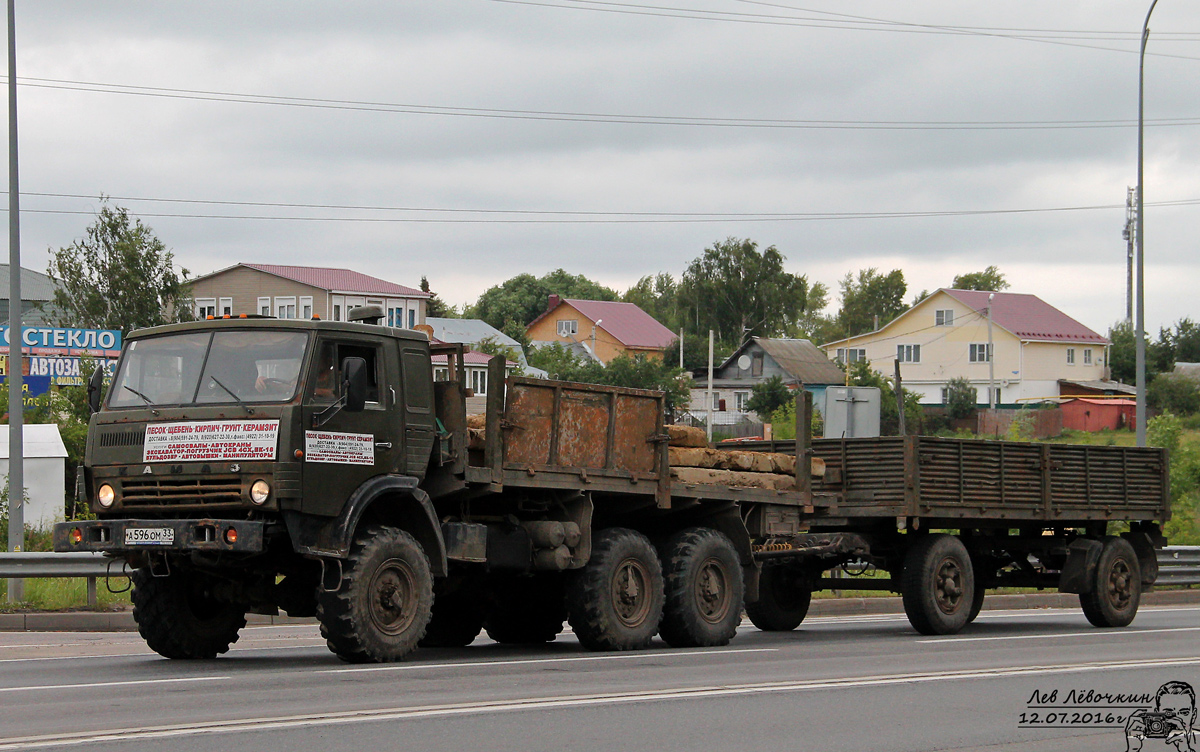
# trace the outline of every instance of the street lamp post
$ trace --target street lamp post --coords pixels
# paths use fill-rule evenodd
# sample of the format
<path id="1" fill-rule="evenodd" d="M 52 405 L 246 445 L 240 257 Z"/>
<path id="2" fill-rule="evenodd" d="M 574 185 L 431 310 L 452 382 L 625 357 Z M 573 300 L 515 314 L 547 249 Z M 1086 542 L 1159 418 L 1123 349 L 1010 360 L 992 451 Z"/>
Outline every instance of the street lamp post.
<path id="1" fill-rule="evenodd" d="M 1146 374 L 1144 276 L 1144 137 L 1144 60 L 1149 31 L 1149 21 L 1158 0 L 1153 0 L 1146 16 L 1141 37 L 1139 64 L 1137 177 L 1137 224 L 1136 241 L 1137 251 L 1136 274 L 1136 322 L 1135 326 L 1136 380 L 1136 440 L 1139 447 L 1146 447 Z"/>

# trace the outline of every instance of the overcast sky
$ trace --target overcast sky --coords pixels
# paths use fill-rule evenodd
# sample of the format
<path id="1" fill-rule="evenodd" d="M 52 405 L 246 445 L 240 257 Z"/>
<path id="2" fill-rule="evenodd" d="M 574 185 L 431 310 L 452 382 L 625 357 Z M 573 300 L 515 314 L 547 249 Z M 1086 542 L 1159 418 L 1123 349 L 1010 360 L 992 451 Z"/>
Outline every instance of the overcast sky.
<path id="1" fill-rule="evenodd" d="M 622 290 L 649 273 L 679 274 L 707 246 L 732 235 L 779 247 L 792 270 L 835 289 L 847 270 L 903 268 L 911 296 L 950 283 L 954 275 L 996 264 L 1019 292 L 1034 293 L 1100 332 L 1125 315 L 1125 190 L 1136 183 L 1138 40 L 1148 0 L 1008 0 L 1004 3 L 684 0 L 597 2 L 578 0 L 408 0 L 404 2 L 69 2 L 16 0 L 23 264 L 44 272 L 49 251 L 82 236 L 105 193 L 147 222 L 194 277 L 240 262 L 344 266 L 415 287 L 423 274 L 445 301 L 462 305 L 517 272 L 540 274 L 559 267 Z M 1200 313 L 1194 304 L 1200 273 L 1197 234 L 1200 212 L 1200 5 L 1166 0 L 1155 10 L 1146 63 L 1146 273 L 1148 330 Z"/>

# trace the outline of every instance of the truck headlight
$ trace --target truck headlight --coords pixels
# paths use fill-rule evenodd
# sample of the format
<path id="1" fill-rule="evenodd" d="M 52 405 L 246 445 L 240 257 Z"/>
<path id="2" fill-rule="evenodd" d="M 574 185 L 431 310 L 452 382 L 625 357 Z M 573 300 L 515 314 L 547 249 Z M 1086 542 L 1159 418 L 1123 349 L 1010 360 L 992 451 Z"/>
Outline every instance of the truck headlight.
<path id="1" fill-rule="evenodd" d="M 250 491 L 250 498 L 253 503 L 257 505 L 261 505 L 267 501 L 270 495 L 270 486 L 266 481 L 261 479 L 255 481 L 252 485 Z"/>
<path id="2" fill-rule="evenodd" d="M 115 500 L 115 492 L 112 486 L 108 484 L 102 484 L 98 490 L 97 495 L 97 501 L 101 507 L 108 508 L 112 506 Z"/>

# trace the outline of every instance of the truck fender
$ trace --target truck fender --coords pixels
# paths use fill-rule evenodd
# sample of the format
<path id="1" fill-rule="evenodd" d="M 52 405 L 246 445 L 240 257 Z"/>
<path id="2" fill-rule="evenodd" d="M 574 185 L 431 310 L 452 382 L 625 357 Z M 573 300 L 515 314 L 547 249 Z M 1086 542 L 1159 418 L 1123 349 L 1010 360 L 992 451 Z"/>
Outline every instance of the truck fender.
<path id="1" fill-rule="evenodd" d="M 429 558 L 431 572 L 436 576 L 445 576 L 447 572 L 446 547 L 433 505 L 427 493 L 418 486 L 418 479 L 410 476 L 384 475 L 369 479 L 352 492 L 339 515 L 331 519 L 285 510 L 283 514 L 295 551 L 303 555 L 342 559 L 347 558 L 354 535 L 367 511 L 377 503 L 390 499 L 403 498 L 407 503 L 376 510 L 373 514 L 387 524 L 395 524 L 413 535 L 422 546 Z"/>
<path id="2" fill-rule="evenodd" d="M 1153 585 L 1159 574 L 1157 555 L 1152 538 L 1146 532 L 1135 531 L 1125 533 L 1121 535 L 1131 543 L 1138 558 L 1143 585 Z"/>
<path id="3" fill-rule="evenodd" d="M 1063 566 L 1060 576 L 1059 592 L 1080 594 L 1093 592 L 1095 585 L 1095 573 L 1103 546 L 1101 541 L 1090 539 L 1078 538 L 1069 543 L 1067 559 Z"/>

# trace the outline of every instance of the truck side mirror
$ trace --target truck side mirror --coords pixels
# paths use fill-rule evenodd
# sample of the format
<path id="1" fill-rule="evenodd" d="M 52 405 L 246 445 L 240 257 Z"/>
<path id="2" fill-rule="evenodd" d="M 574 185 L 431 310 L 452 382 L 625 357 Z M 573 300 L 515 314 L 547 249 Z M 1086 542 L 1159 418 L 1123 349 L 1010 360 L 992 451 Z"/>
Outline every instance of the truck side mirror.
<path id="1" fill-rule="evenodd" d="M 364 409 L 367 393 L 367 367 L 365 359 L 360 357 L 347 357 L 342 360 L 344 409 L 349 412 L 358 412 Z"/>
<path id="2" fill-rule="evenodd" d="M 97 363 L 95 368 L 89 380 L 87 390 L 87 400 L 90 413 L 96 413 L 99 411 L 103 393 L 103 383 L 105 374 L 105 370 L 102 364 Z"/>

